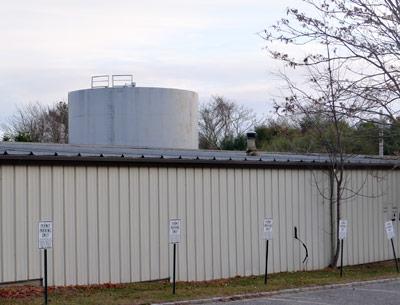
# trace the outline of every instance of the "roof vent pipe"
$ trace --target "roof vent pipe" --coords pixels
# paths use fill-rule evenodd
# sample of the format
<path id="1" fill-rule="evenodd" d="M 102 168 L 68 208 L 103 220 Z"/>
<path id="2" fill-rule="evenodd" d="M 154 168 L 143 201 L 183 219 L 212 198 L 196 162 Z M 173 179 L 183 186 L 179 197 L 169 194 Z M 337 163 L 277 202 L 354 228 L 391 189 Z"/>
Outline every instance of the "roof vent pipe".
<path id="1" fill-rule="evenodd" d="M 252 131 L 248 132 L 247 133 L 247 152 L 246 150 L 247 155 L 252 156 L 254 156 L 258 154 L 257 152 L 256 143 L 256 132 Z"/>

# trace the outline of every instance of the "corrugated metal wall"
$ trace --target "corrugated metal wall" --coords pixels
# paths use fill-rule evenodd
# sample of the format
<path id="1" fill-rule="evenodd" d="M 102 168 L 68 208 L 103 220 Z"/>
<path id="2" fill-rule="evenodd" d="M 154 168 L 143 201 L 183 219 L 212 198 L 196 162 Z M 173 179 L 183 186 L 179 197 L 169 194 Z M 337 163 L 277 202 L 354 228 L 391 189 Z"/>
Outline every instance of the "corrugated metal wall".
<path id="1" fill-rule="evenodd" d="M 37 244 L 37 224 L 39 220 L 54 220 L 54 247 L 50 252 L 50 284 L 59 285 L 144 281 L 170 277 L 172 264 L 171 249 L 168 243 L 168 218 L 181 218 L 183 223 L 182 241 L 178 247 L 178 280 L 205 280 L 264 273 L 265 243 L 261 238 L 262 222 L 265 216 L 274 218 L 274 239 L 272 243 L 269 270 L 273 272 L 318 269 L 328 265 L 330 252 L 329 203 L 320 193 L 328 195 L 329 179 L 325 172 L 296 169 L 243 169 L 139 167 L 4 166 L 0 167 L 0 282 L 42 278 L 41 254 Z M 345 264 L 357 264 L 392 258 L 383 228 L 384 219 L 391 217 L 392 209 L 399 200 L 399 171 L 379 171 L 353 170 L 347 174 L 347 187 L 344 215 L 349 221 L 349 237 L 345 244 Z M 309 246 L 310 258 L 306 267 L 302 264 L 304 249 L 293 237 L 293 227 L 298 227 L 299 237 Z"/>

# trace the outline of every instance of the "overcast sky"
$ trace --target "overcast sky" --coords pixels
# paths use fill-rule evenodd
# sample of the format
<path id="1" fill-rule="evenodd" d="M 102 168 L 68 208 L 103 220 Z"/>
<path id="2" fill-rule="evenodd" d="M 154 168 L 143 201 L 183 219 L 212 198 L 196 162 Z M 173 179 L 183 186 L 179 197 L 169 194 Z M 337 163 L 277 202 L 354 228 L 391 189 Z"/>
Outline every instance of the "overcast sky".
<path id="1" fill-rule="evenodd" d="M 173 87 L 198 91 L 201 101 L 207 101 L 212 94 L 219 94 L 252 108 L 259 112 L 267 113 L 270 108 L 272 95 L 276 94 L 276 78 L 270 73 L 277 70 L 277 66 L 265 53 L 263 40 L 256 34 L 285 14 L 286 7 L 296 5 L 300 0 L 184 0 L 55 0 L 36 0 L 8 1 L 4 0 L 0 9 L 0 124 L 15 111 L 15 106 L 37 101 L 47 104 L 66 99 L 69 91 L 90 87 L 90 76 L 101 74 L 132 74 L 138 86 Z"/>

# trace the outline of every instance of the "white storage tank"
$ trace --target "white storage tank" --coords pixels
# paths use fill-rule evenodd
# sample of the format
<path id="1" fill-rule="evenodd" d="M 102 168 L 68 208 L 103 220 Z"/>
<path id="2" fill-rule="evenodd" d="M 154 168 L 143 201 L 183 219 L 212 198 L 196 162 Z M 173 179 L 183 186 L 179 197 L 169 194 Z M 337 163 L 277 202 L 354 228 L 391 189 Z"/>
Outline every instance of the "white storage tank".
<path id="1" fill-rule="evenodd" d="M 98 144 L 127 145 L 137 147 L 164 148 L 198 149 L 198 131 L 197 127 L 198 97 L 197 93 L 185 90 L 165 88 L 135 87 L 134 83 L 122 86 L 107 86 L 100 88 L 94 87 L 92 79 L 92 88 L 88 89 L 73 91 L 68 94 L 69 114 L 69 144 Z"/>

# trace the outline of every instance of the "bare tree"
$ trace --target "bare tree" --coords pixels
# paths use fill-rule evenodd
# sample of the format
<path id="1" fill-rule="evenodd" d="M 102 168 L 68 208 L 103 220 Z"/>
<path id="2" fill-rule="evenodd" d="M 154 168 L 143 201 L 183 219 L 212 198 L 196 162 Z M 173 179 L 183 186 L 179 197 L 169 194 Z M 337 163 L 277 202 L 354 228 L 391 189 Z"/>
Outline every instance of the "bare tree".
<path id="1" fill-rule="evenodd" d="M 68 105 L 64 102 L 60 102 L 48 107 L 44 106 L 39 103 L 29 104 L 25 106 L 17 108 L 16 113 L 10 118 L 8 123 L 3 125 L 2 129 L 4 133 L 3 140 L 10 141 L 35 142 L 64 143 L 68 143 Z"/>
<path id="2" fill-rule="evenodd" d="M 278 113 L 291 116 L 295 120 L 299 118 L 308 122 L 310 127 L 308 131 L 314 133 L 313 137 L 317 140 L 329 157 L 329 164 L 330 168 L 328 172 L 330 182 L 327 195 L 325 190 L 319 188 L 318 181 L 315 181 L 321 195 L 330 202 L 330 208 L 331 260 L 330 265 L 336 267 L 340 251 L 339 228 L 343 202 L 357 195 L 359 191 L 353 191 L 351 197 L 345 197 L 348 190 L 345 174 L 345 163 L 351 155 L 346 154 L 344 141 L 347 137 L 346 133 L 349 129 L 353 112 L 342 105 L 350 102 L 357 97 L 349 95 L 345 74 L 347 72 L 340 60 L 330 60 L 335 51 L 327 38 L 324 45 L 325 49 L 324 57 L 328 60 L 314 66 L 313 61 L 318 59 L 309 59 L 309 65 L 304 65 L 305 79 L 301 85 L 297 84 L 286 74 L 281 75 L 288 85 L 289 94 L 282 103 L 276 103 L 275 107 Z"/>
<path id="3" fill-rule="evenodd" d="M 303 12 L 297 8 L 287 8 L 287 18 L 282 18 L 279 22 L 266 30 L 262 36 L 269 42 L 268 49 L 273 57 L 285 62 L 292 68 L 304 66 L 322 66 L 329 62 L 333 63 L 337 66 L 341 65 L 346 77 L 342 79 L 342 86 L 352 98 L 338 105 L 338 111 L 350 114 L 353 118 L 375 121 L 381 111 L 389 122 L 394 122 L 399 113 L 399 109 L 396 104 L 400 97 L 400 2 L 391 0 L 303 0 L 306 6 Z M 270 42 L 282 42 L 290 45 L 301 46 L 308 45 L 311 52 L 302 54 L 296 50 L 297 54 L 293 54 L 274 48 Z M 319 45 L 328 43 L 331 47 L 332 51 L 328 58 L 324 52 L 318 52 Z"/>
<path id="4" fill-rule="evenodd" d="M 235 138 L 244 135 L 245 132 L 253 128 L 257 122 L 255 113 L 250 109 L 238 105 L 221 96 L 213 96 L 208 104 L 203 105 L 200 109 L 199 127 L 200 131 L 200 148 L 217 149 L 222 149 L 222 145 L 225 140 L 229 138 Z"/>
<path id="5" fill-rule="evenodd" d="M 331 65 L 328 61 L 326 68 L 321 70 L 314 67 L 308 67 L 311 90 L 302 89 L 298 87 L 287 78 L 287 81 L 292 94 L 287 100 L 284 107 L 292 114 L 306 116 L 312 124 L 310 131 L 314 131 L 314 136 L 322 145 L 330 159 L 330 172 L 329 170 L 330 184 L 329 197 L 331 212 L 331 250 L 332 252 L 331 265 L 336 267 L 339 253 L 338 226 L 341 215 L 341 200 L 343 192 L 345 152 L 343 142 L 344 131 L 342 122 L 346 119 L 338 109 L 343 95 L 340 84 L 334 77 L 334 72 L 341 73 L 332 69 Z"/>
<path id="6" fill-rule="evenodd" d="M 287 16 L 261 34 L 267 42 L 267 48 L 272 57 L 284 63 L 290 68 L 303 71 L 306 81 L 300 85 L 295 82 L 293 77 L 287 72 L 282 75 L 288 85 L 289 95 L 284 102 L 276 105 L 277 111 L 286 115 L 310 117 L 315 131 L 329 156 L 331 168 L 329 172 L 331 181 L 328 198 L 331 204 L 331 219 L 332 251 L 331 266 L 336 266 L 339 252 L 338 225 L 341 214 L 341 206 L 346 199 L 343 194 L 347 191 L 344 167 L 346 158 L 343 142 L 346 122 L 355 124 L 361 120 L 377 122 L 381 112 L 386 118 L 386 122 L 395 123 L 400 108 L 395 105 L 400 98 L 400 1 L 382 0 L 303 0 L 306 6 L 303 12 L 296 8 L 287 9 Z M 285 52 L 285 45 L 292 45 L 295 53 Z M 352 196 L 356 196 L 361 192 L 352 190 Z M 302 53 L 304 49 L 310 51 Z"/>

